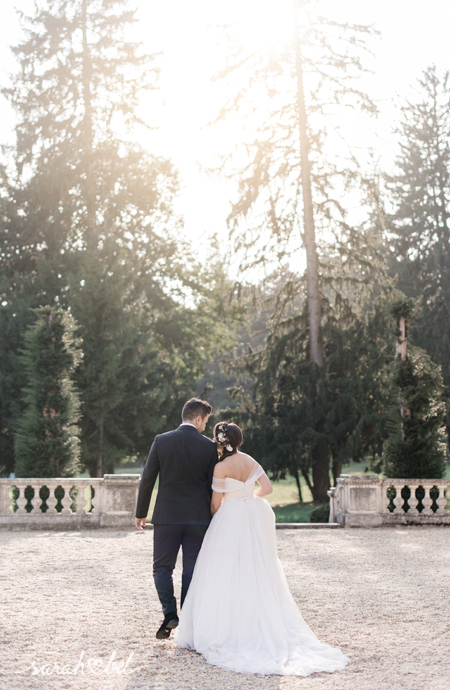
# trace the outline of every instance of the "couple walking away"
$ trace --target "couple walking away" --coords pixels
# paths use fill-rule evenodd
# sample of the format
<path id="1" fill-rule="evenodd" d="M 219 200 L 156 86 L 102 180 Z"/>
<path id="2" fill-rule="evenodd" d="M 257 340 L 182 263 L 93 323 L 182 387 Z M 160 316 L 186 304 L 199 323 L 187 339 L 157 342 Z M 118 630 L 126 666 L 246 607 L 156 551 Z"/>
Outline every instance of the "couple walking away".
<path id="1" fill-rule="evenodd" d="M 139 489 L 136 516 L 136 528 L 143 529 L 156 479 L 159 473 L 159 488 L 152 520 L 154 527 L 154 581 L 164 614 L 164 620 L 155 637 L 166 639 L 177 626 L 177 645 L 200 652 L 209 663 L 235 672 L 307 676 L 313 673 L 343 669 L 349 660 L 340 651 L 320 642 L 303 619 L 290 592 L 277 552 L 274 514 L 268 502 L 262 498 L 272 492 L 270 480 L 260 465 L 248 455 L 239 451 L 243 439 L 240 427 L 222 422 L 215 425 L 213 442 L 203 435 L 212 408 L 207 402 L 193 398 L 182 409 L 182 423 L 176 430 L 156 436 L 147 459 Z M 178 617 L 172 577 L 180 545 L 182 549 L 183 563 L 180 616 Z"/>

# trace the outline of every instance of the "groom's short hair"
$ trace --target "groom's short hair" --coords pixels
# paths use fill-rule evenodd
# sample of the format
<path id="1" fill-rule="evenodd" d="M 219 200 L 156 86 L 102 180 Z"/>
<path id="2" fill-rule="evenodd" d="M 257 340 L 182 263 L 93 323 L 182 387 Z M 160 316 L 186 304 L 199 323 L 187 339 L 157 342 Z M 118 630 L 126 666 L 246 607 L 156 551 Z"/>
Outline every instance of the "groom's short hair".
<path id="1" fill-rule="evenodd" d="M 201 416 L 203 418 L 212 413 L 212 409 L 211 405 L 207 402 L 196 398 L 192 398 L 185 403 L 182 410 L 182 419 L 183 421 L 196 419 L 197 416 Z"/>

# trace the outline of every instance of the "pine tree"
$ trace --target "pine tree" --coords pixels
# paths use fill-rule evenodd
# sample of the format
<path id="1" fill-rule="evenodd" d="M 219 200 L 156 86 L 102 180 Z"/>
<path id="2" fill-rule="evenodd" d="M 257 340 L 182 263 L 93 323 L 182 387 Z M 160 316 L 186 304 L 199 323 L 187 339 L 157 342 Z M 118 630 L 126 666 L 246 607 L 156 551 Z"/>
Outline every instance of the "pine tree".
<path id="1" fill-rule="evenodd" d="M 15 460 L 14 447 L 14 430 L 24 408 L 21 391 L 26 384 L 26 375 L 21 362 L 20 351 L 24 344 L 23 339 L 25 332 L 35 319 L 32 309 L 41 303 L 33 288 L 34 276 L 34 267 L 29 253 L 23 250 L 22 239 L 17 222 L 20 210 L 15 203 L 14 190 L 8 179 L 5 169 L 1 167 L 0 222 L 0 475 L 9 475 L 14 469 Z"/>
<path id="2" fill-rule="evenodd" d="M 387 186 L 395 211 L 391 214 L 386 214 L 387 230 L 386 239 L 391 274 L 398 277 L 398 287 L 408 297 L 421 299 L 421 315 L 417 317 L 411 327 L 415 344 L 425 350 L 434 362 L 441 365 L 445 388 L 445 398 L 450 401 L 450 75 L 448 71 L 440 73 L 434 66 L 427 69 L 417 83 L 416 96 L 405 103 L 401 109 L 401 119 L 398 129 L 400 137 L 400 150 L 396 160 L 396 172 L 387 177 Z M 447 430 L 450 431 L 450 419 L 447 415 Z"/>
<path id="3" fill-rule="evenodd" d="M 323 230 L 335 232 L 336 241 L 332 251 L 352 254 L 354 229 L 347 221 L 346 212 L 341 200 L 343 191 L 347 192 L 355 178 L 354 165 L 342 154 L 334 158 L 325 146 L 326 133 L 332 131 L 335 107 L 346 105 L 374 113 L 376 109 L 368 96 L 358 87 L 357 79 L 364 72 L 361 57 L 367 49 L 364 41 L 372 32 L 370 27 L 342 25 L 317 14 L 313 0 L 298 0 L 294 5 L 294 31 L 292 39 L 258 53 L 243 44 L 238 46 L 228 65 L 219 76 L 229 81 L 233 93 L 219 115 L 224 117 L 237 112 L 242 117 L 260 118 L 255 139 L 246 145 L 245 164 L 234 170 L 233 161 L 225 163 L 224 170 L 239 181 L 238 193 L 228 219 L 236 253 L 242 256 L 241 269 L 265 266 L 269 270 L 281 270 L 281 263 L 296 253 L 301 242 L 305 245 L 307 262 L 304 289 L 307 298 L 308 340 L 307 358 L 320 373 L 324 365 L 323 320 L 323 258 L 329 247 L 318 245 L 317 236 Z M 321 412 L 321 376 L 315 373 L 316 385 L 310 392 L 316 409 L 315 444 L 313 451 L 314 498 L 325 502 L 329 485 L 329 453 L 325 431 L 325 419 Z M 267 106 L 256 111 L 254 102 L 261 102 L 262 93 Z"/>
<path id="4" fill-rule="evenodd" d="M 423 350 L 417 347 L 407 347 L 408 326 L 414 315 L 416 308 L 414 301 L 402 298 L 392 305 L 391 312 L 397 322 L 397 359 L 396 372 L 393 378 L 399 394 L 399 404 L 393 412 L 390 421 L 391 431 L 384 450 L 385 462 L 384 472 L 388 477 L 411 478 L 442 478 L 445 472 L 446 462 L 446 450 L 444 420 L 447 405 L 441 400 L 443 389 L 443 382 L 440 369 Z"/>
<path id="5" fill-rule="evenodd" d="M 281 305 L 278 285 L 275 290 L 273 314 L 266 321 L 267 335 L 263 346 L 251 349 L 229 361 L 228 368 L 244 382 L 230 391 L 238 407 L 231 412 L 244 426 L 246 447 L 257 456 L 274 477 L 283 478 L 288 471 L 300 485 L 301 474 L 312 491 L 310 476 L 314 461 L 313 450 L 318 437 L 317 424 L 318 414 L 322 417 L 335 481 L 341 472 L 343 464 L 350 461 L 359 461 L 370 455 L 374 459 L 380 457 L 387 432 L 387 415 L 391 394 L 388 378 L 388 366 L 391 359 L 390 325 L 385 306 L 387 289 L 377 295 L 376 286 L 365 287 L 358 282 L 353 286 L 358 298 L 353 294 L 344 298 L 341 293 L 331 290 L 323 301 L 324 321 L 323 329 L 324 365 L 321 374 L 320 398 L 314 402 L 318 371 L 309 361 L 307 304 L 302 286 L 295 275 L 291 275 L 291 285 L 286 285 L 283 294 L 292 296 Z"/>
<path id="6" fill-rule="evenodd" d="M 94 429 L 89 425 L 90 444 L 96 441 L 98 449 L 94 463 L 87 456 L 86 463 L 94 474 L 101 475 L 103 459 L 104 417 L 112 417 L 111 426 L 120 429 L 120 414 L 114 397 L 101 415 L 94 397 L 102 395 L 95 380 L 107 374 L 96 371 L 105 363 L 95 354 L 105 349 L 104 341 L 121 341 L 133 302 L 170 307 L 171 301 L 164 293 L 164 283 L 176 274 L 176 244 L 167 239 L 176 225 L 171 212 L 171 201 L 176 189 L 176 177 L 169 163 L 149 156 L 138 146 L 116 134 L 137 125 L 136 106 L 140 94 L 155 87 L 157 75 L 154 56 L 140 54 L 140 47 L 126 39 L 127 28 L 135 19 L 125 0 L 50 0 L 36 3 L 34 17 L 21 17 L 26 40 L 13 49 L 21 68 L 12 78 L 12 87 L 5 91 L 18 115 L 17 140 L 14 155 L 19 181 L 11 190 L 15 206 L 21 211 L 10 220 L 7 237 L 15 265 L 17 255 L 27 267 L 27 275 L 15 273 L 18 284 L 11 280 L 14 295 L 23 287 L 33 295 L 31 307 L 54 302 L 73 308 L 82 334 L 92 325 L 91 315 L 81 306 L 89 304 L 98 320 L 95 330 L 97 341 L 82 363 L 97 374 L 90 379 L 79 374 L 81 383 L 85 384 L 83 418 L 94 420 Z M 126 285 L 126 294 L 120 297 L 123 310 L 109 309 L 105 283 Z M 6 302 L 13 302 L 11 291 L 6 290 Z M 140 344 L 135 342 L 134 356 L 138 356 Z M 28 309 L 27 299 L 22 299 L 23 310 Z M 127 378 L 126 367 L 119 370 Z M 116 289 L 111 301 L 118 300 Z M 157 232 L 164 225 L 164 235 Z"/>
<path id="7" fill-rule="evenodd" d="M 215 278 L 210 273 L 211 284 L 203 288 L 188 265 L 191 260 L 179 237 L 180 221 L 171 210 L 178 187 L 177 175 L 169 161 L 152 156 L 135 142 L 142 126 L 135 108 L 143 92 L 157 89 L 158 57 L 141 53 L 140 47 L 127 39 L 127 29 L 136 20 L 126 0 L 43 0 L 36 4 L 33 17 L 21 17 L 26 39 L 14 49 L 20 68 L 6 92 L 18 115 L 17 140 L 13 153 L 18 171 L 17 182 L 9 188 L 14 212 L 9 219 L 1 259 L 9 274 L 1 296 L 23 324 L 29 317 L 28 307 L 54 303 L 70 309 L 78 323 L 84 356 L 76 375 L 82 398 L 82 460 L 93 476 L 101 476 L 105 470 L 112 471 L 117 458 L 147 450 L 153 434 L 165 431 L 173 419 L 180 395 L 191 394 L 209 351 L 215 345 L 218 326 L 205 305 L 206 296 L 214 292 Z M 192 329 L 190 320 L 201 322 L 199 330 Z M 16 391 L 21 378 L 16 371 Z"/>
<path id="8" fill-rule="evenodd" d="M 79 468 L 79 429 L 77 425 L 80 405 L 78 392 L 73 382 L 73 373 L 81 358 L 81 353 L 74 335 L 76 324 L 70 314 L 63 310 L 46 307 L 35 309 L 37 320 L 27 331 L 22 361 L 27 377 L 27 385 L 25 389 L 25 399 L 26 409 L 18 422 L 15 438 L 16 463 L 15 470 L 16 477 L 55 477 L 74 476 Z"/>

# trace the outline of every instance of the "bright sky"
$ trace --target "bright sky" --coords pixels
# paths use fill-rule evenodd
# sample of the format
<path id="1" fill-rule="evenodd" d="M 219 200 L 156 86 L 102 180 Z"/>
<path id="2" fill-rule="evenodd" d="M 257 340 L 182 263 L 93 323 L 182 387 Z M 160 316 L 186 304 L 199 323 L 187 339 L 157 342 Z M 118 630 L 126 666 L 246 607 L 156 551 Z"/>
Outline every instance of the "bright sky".
<path id="1" fill-rule="evenodd" d="M 143 41 L 147 51 L 164 50 L 164 58 L 161 85 L 164 107 L 157 113 L 147 113 L 149 121 L 159 120 L 160 131 L 148 144 L 158 153 L 171 158 L 181 174 L 183 190 L 176 208 L 184 216 L 186 237 L 203 244 L 202 254 L 206 254 L 207 238 L 214 232 L 225 234 L 225 222 L 233 187 L 220 180 L 213 180 L 200 171 L 200 166 L 210 164 L 217 155 L 240 146 L 239 133 L 234 124 L 220 130 L 220 135 L 204 126 L 214 116 L 220 103 L 220 91 L 210 81 L 212 76 L 223 64 L 224 56 L 217 44 L 217 26 L 237 22 L 236 31 L 248 41 L 263 45 L 289 31 L 291 0 L 228 0 L 224 2 L 205 0 L 132 0 L 131 5 L 138 8 L 139 23 L 136 29 L 136 37 Z M 450 68 L 448 53 L 448 28 L 450 20 L 450 6 L 440 0 L 429 0 L 425 3 L 414 0 L 378 0 L 371 2 L 355 0 L 319 0 L 323 12 L 338 20 L 358 24 L 373 24 L 381 33 L 381 39 L 374 43 L 375 58 L 371 65 L 376 74 L 361 85 L 380 102 L 381 116 L 369 126 L 354 116 L 343 125 L 354 136 L 356 145 L 369 144 L 379 150 L 386 168 L 392 163 L 395 105 L 408 93 L 422 70 L 434 62 L 441 69 Z M 7 46 L 20 39 L 20 27 L 13 5 L 8 2 L 2 5 L 0 29 L 0 83 L 7 84 L 7 74 L 14 69 L 14 60 Z M 14 116 L 5 101 L 1 100 L 1 130 L 0 143 L 11 141 Z M 33 0 L 15 0 L 15 7 L 32 14 Z"/>

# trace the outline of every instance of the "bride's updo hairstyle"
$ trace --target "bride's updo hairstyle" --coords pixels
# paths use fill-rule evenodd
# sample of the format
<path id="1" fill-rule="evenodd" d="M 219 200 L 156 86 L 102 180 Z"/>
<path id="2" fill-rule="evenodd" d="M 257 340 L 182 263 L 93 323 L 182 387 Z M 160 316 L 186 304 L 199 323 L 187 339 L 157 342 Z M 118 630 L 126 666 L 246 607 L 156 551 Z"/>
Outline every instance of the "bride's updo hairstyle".
<path id="1" fill-rule="evenodd" d="M 238 449 L 243 442 L 243 435 L 239 426 L 233 423 L 219 422 L 214 426 L 214 441 L 224 447 L 224 451 L 221 460 L 236 453 Z"/>

